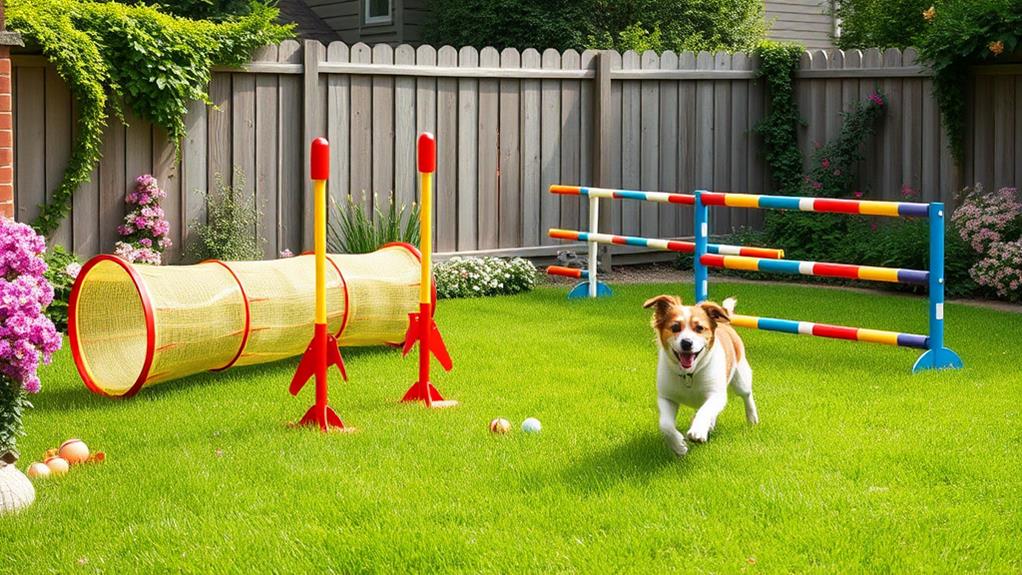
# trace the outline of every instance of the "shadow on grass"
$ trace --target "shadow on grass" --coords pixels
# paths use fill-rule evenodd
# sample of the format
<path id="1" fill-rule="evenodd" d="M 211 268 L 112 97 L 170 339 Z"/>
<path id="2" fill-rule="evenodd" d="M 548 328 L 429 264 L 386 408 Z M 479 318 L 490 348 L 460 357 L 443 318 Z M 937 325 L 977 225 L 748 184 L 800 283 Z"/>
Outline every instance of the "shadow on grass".
<path id="1" fill-rule="evenodd" d="M 229 385 L 240 379 L 262 379 L 269 371 L 282 370 L 285 374 L 280 377 L 281 388 L 286 388 L 290 382 L 290 375 L 297 366 L 298 358 L 294 357 L 264 364 L 236 367 L 224 372 L 206 372 L 145 387 L 132 398 L 113 398 L 97 395 L 88 390 L 83 383 L 79 385 L 45 392 L 32 398 L 35 411 L 86 411 L 107 409 L 122 402 L 134 402 L 143 398 L 147 401 L 169 400 L 194 391 L 219 385 Z M 393 354 L 400 358 L 400 349 L 385 347 L 353 347 L 341 349 L 345 362 L 379 354 Z"/>
<path id="2" fill-rule="evenodd" d="M 560 481 L 586 493 L 604 492 L 624 483 L 630 484 L 647 481 L 658 477 L 667 471 L 684 472 L 688 470 L 688 458 L 678 458 L 672 454 L 659 434 L 650 432 L 638 434 L 624 442 L 612 446 L 604 450 L 591 452 L 560 472 Z"/>

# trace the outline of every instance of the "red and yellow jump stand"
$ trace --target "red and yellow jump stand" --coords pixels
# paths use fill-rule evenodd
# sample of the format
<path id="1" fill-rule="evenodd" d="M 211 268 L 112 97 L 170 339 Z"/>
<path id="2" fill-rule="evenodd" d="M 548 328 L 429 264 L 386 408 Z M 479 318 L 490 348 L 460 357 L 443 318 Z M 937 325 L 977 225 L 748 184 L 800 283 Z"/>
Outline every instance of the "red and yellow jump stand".
<path id="1" fill-rule="evenodd" d="M 444 400 L 430 380 L 430 355 L 434 356 L 446 372 L 451 370 L 452 362 L 443 339 L 434 320 L 431 294 L 432 278 L 431 264 L 432 252 L 432 180 L 436 165 L 435 139 L 432 133 L 424 132 L 418 138 L 418 170 L 420 174 L 420 231 L 421 277 L 419 304 L 419 313 L 409 313 L 409 323 L 402 354 L 407 355 L 417 341 L 419 342 L 419 377 L 402 398 L 404 402 L 423 400 L 426 407 L 448 407 L 456 405 L 456 401 Z"/>
<path id="2" fill-rule="evenodd" d="M 347 376 L 337 341 L 327 330 L 326 283 L 326 183 L 329 173 L 329 144 L 325 138 L 316 138 L 311 145 L 311 160 L 310 171 L 313 182 L 314 210 L 314 241 L 316 296 L 315 303 L 315 322 L 313 338 L 305 352 L 291 381 L 289 392 L 296 396 L 311 377 L 315 379 L 315 403 L 297 424 L 304 426 L 318 426 L 321 431 L 340 430 L 345 429 L 343 422 L 328 404 L 328 367 L 336 365 L 345 381 Z"/>

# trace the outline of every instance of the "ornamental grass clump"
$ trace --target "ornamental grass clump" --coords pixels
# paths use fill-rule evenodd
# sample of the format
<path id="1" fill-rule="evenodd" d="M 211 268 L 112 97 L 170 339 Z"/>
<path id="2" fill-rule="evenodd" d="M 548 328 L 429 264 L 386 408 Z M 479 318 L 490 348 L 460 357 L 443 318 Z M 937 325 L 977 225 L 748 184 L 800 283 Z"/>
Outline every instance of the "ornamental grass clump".
<path id="1" fill-rule="evenodd" d="M 40 361 L 49 363 L 51 356 L 61 347 L 61 338 L 44 311 L 53 299 L 53 289 L 44 278 L 47 268 L 42 256 L 46 248 L 44 240 L 28 226 L 5 218 L 0 218 L 0 455 L 15 451 L 17 436 L 22 433 L 21 417 L 25 408 L 32 407 L 25 395 L 39 393 L 41 386 L 37 371 Z"/>
<path id="2" fill-rule="evenodd" d="M 434 266 L 434 277 L 438 298 L 463 298 L 515 294 L 533 289 L 536 282 L 536 267 L 530 262 L 522 258 L 505 259 L 493 257 L 456 257 Z"/>
<path id="3" fill-rule="evenodd" d="M 157 180 L 152 176 L 147 174 L 136 178 L 136 188 L 127 195 L 125 200 L 130 209 L 122 224 L 116 229 L 123 239 L 115 244 L 115 254 L 132 263 L 144 263 L 159 265 L 162 260 L 162 252 L 173 244 L 168 236 L 170 224 L 166 221 L 164 210 L 159 206 L 159 201 L 166 197 L 166 193 L 160 189 Z"/>

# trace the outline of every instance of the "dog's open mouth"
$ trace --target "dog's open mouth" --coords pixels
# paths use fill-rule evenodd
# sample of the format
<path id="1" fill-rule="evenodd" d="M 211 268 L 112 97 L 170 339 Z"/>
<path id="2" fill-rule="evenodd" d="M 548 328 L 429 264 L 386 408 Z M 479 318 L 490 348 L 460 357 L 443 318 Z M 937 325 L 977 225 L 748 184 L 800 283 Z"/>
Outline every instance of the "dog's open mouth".
<path id="1" fill-rule="evenodd" d="M 687 370 L 692 368 L 697 357 L 701 351 L 699 352 L 674 351 L 674 352 L 679 364 L 682 368 Z"/>

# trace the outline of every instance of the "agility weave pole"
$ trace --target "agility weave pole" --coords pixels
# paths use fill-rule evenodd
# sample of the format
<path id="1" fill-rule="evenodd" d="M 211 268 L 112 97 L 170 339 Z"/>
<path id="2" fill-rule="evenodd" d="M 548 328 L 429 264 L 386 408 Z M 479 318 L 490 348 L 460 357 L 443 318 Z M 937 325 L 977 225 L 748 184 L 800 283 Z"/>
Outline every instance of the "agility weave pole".
<path id="1" fill-rule="evenodd" d="M 328 331 L 326 293 L 326 185 L 329 174 L 329 145 L 326 139 L 319 137 L 311 142 L 311 155 L 310 176 L 313 182 L 314 214 L 315 319 L 313 337 L 302 357 L 289 386 L 290 395 L 296 396 L 311 378 L 315 384 L 315 402 L 297 424 L 304 426 L 317 426 L 323 433 L 333 429 L 345 429 L 342 420 L 328 404 L 328 368 L 336 365 L 343 379 L 347 381 L 347 375 L 337 340 Z"/>
<path id="2" fill-rule="evenodd" d="M 551 266 L 546 269 L 548 275 L 577 278 L 585 281 L 572 288 L 568 295 L 569 299 L 584 297 L 597 297 L 611 295 L 611 289 L 597 279 L 597 245 L 626 245 L 679 253 L 694 254 L 696 249 L 695 242 L 608 234 L 598 232 L 599 199 L 631 200 L 695 206 L 695 196 L 690 194 L 600 188 L 579 186 L 551 185 L 548 192 L 561 195 L 586 196 L 589 200 L 589 232 L 553 228 L 548 231 L 548 236 L 557 239 L 586 242 L 589 248 L 588 269 L 582 274 L 573 269 L 560 266 Z M 784 258 L 784 251 L 778 249 L 708 244 L 707 249 L 710 254 L 776 259 Z"/>
<path id="3" fill-rule="evenodd" d="M 696 191 L 694 216 L 695 230 L 695 298 L 698 303 L 708 299 L 708 271 L 709 267 L 898 283 L 926 284 L 929 292 L 929 335 L 921 335 L 772 318 L 736 315 L 732 317 L 732 325 L 770 331 L 885 344 L 927 350 L 916 360 L 912 373 L 933 369 L 961 368 L 963 364 L 958 355 L 944 345 L 944 265 L 945 215 L 943 203 L 917 203 L 866 201 L 723 193 Z M 708 250 L 709 206 L 791 210 L 807 212 L 853 214 L 893 217 L 929 217 L 929 236 L 930 248 L 929 271 L 792 260 L 773 260 L 761 258 L 713 254 Z"/>
<path id="4" fill-rule="evenodd" d="M 417 141 L 417 167 L 420 174 L 420 247 L 421 259 L 418 313 L 409 313 L 409 322 L 403 345 L 403 355 L 407 355 L 415 343 L 419 343 L 418 379 L 408 390 L 402 399 L 403 403 L 422 400 L 426 407 L 448 407 L 458 404 L 452 400 L 444 400 L 430 379 L 430 356 L 434 356 L 446 372 L 452 370 L 452 362 L 444 341 L 433 317 L 434 299 L 430 289 L 432 282 L 432 216 L 433 174 L 436 169 L 436 143 L 432 133 L 422 132 Z"/>

